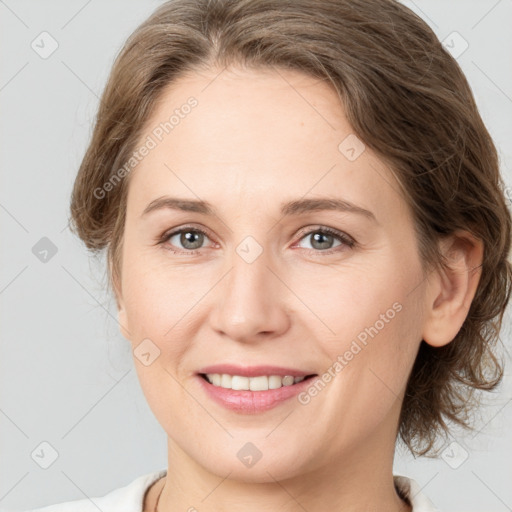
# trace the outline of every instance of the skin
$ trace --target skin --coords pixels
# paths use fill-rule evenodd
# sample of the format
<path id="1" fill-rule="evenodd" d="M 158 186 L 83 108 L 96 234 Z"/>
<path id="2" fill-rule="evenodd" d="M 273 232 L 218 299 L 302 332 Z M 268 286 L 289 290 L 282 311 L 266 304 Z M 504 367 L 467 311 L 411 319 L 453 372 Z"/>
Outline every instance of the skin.
<path id="1" fill-rule="evenodd" d="M 218 512 L 360 510 L 411 511 L 394 490 L 392 468 L 398 420 L 406 382 L 422 339 L 436 347 L 452 341 L 467 315 L 480 273 L 467 270 L 482 263 L 482 244 L 463 231 L 441 245 L 453 264 L 448 271 L 423 276 L 411 213 L 390 170 L 368 147 L 352 162 L 337 147 L 353 130 L 334 91 L 326 83 L 294 71 L 231 69 L 189 74 L 165 89 L 140 140 L 144 141 L 154 128 L 193 95 L 199 103 L 140 163 L 130 176 L 120 282 L 115 284 L 121 330 L 134 349 L 147 337 L 160 349 L 160 356 L 147 367 L 134 356 L 134 364 L 147 402 L 168 436 L 168 475 L 149 488 L 143 510 L 153 510 L 160 491 L 159 511 L 197 510 Z M 202 390 L 195 374 L 204 366 L 217 363 L 272 364 L 293 367 L 322 375 L 360 332 L 373 325 L 396 302 L 403 307 L 307 406 L 292 398 L 269 411 L 254 415 L 232 412 L 213 402 Z M 351 212 L 319 211 L 283 217 L 279 210 L 281 202 L 303 198 L 343 198 L 373 212 L 376 222 Z M 209 201 L 216 209 L 217 216 L 164 209 L 141 215 L 148 203 L 164 195 Z M 190 256 L 179 234 L 158 245 L 157 240 L 168 230 L 190 225 L 209 231 L 197 253 Z M 324 226 L 338 230 L 357 241 L 352 249 L 335 237 L 324 250 L 311 235 Z M 253 236 L 264 252 L 250 264 L 235 251 L 246 236 Z M 262 458 L 249 469 L 235 455 L 250 440 L 262 453 Z"/>

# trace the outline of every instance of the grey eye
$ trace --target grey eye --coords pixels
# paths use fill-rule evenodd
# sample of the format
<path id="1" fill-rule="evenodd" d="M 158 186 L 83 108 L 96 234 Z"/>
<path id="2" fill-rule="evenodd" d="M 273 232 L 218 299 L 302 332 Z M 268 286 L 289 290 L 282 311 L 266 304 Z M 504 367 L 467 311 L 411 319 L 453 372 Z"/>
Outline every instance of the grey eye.
<path id="1" fill-rule="evenodd" d="M 327 233 L 326 233 L 319 230 L 308 233 L 301 240 L 307 239 L 312 240 L 310 244 L 312 249 L 321 250 L 325 250 L 330 249 L 336 246 L 335 244 L 333 247 L 333 242 L 335 242 L 338 237 L 331 234 Z M 341 245 L 341 242 L 338 242 L 338 245 Z"/>
<path id="2" fill-rule="evenodd" d="M 185 229 L 178 231 L 169 236 L 169 242 L 174 245 L 180 248 L 180 244 L 183 249 L 190 250 L 195 250 L 201 248 L 207 236 L 199 230 L 191 229 Z M 171 241 L 176 237 L 179 237 L 178 240 L 179 243 Z"/>

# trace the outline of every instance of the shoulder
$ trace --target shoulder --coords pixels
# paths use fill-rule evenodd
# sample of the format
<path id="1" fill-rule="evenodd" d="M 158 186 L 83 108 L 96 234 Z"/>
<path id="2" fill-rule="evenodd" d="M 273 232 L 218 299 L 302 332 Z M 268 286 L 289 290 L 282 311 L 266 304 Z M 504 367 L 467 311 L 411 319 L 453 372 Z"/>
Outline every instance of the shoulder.
<path id="1" fill-rule="evenodd" d="M 93 497 L 71 501 L 58 503 L 40 508 L 28 510 L 24 512 L 98 512 L 99 509 L 103 512 L 142 512 L 144 496 L 147 490 L 153 483 L 166 474 L 167 470 L 160 470 L 139 476 L 124 487 L 118 488 L 101 497 Z"/>
<path id="2" fill-rule="evenodd" d="M 393 475 L 395 487 L 399 495 L 409 501 L 409 502 L 412 507 L 412 512 L 440 512 L 423 492 L 419 484 L 414 479 L 401 475 Z"/>

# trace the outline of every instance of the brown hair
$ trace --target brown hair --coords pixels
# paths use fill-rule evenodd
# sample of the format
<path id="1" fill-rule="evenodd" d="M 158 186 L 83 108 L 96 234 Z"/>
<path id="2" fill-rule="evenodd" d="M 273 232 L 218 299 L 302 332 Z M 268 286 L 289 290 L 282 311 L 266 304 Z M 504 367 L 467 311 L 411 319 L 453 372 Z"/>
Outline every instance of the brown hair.
<path id="1" fill-rule="evenodd" d="M 478 404 L 474 391 L 495 389 L 503 377 L 503 365 L 493 352 L 509 297 L 512 272 L 508 256 L 511 240 L 511 218 L 506 204 L 496 148 L 480 116 L 467 80 L 457 63 L 443 47 L 429 26 L 408 8 L 393 0 L 175 0 L 164 3 L 130 36 L 115 61 L 100 104 L 92 138 L 77 175 L 71 199 L 72 230 L 95 252 L 108 247 L 109 285 L 120 283 L 120 263 L 129 174 L 99 199 L 97 194 L 129 158 L 163 89 L 185 73 L 234 65 L 256 68 L 279 68 L 296 70 L 330 82 L 341 99 L 348 120 L 359 138 L 390 165 L 413 212 L 424 273 L 446 265 L 438 246 L 439 240 L 459 229 L 468 230 L 485 244 L 480 282 L 464 324 L 452 342 L 437 349 L 422 341 L 410 374 L 400 416 L 398 434 L 413 454 L 425 455 L 432 452 L 437 435 L 449 433 L 445 418 L 468 429 L 467 413 Z"/>

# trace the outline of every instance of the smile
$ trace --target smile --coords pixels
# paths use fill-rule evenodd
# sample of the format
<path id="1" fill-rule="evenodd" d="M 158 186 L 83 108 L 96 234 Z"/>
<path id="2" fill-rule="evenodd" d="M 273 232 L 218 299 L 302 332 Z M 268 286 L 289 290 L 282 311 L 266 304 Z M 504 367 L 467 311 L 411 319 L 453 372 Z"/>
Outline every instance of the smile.
<path id="1" fill-rule="evenodd" d="M 242 414 L 255 414 L 262 413 L 285 403 L 312 384 L 318 375 L 312 375 L 293 377 L 289 375 L 281 376 L 272 375 L 268 376 L 264 375 L 251 377 L 226 374 L 208 374 L 196 374 L 199 384 L 210 400 L 231 411 Z"/>
<path id="2" fill-rule="evenodd" d="M 290 375 L 283 376 L 277 375 L 266 375 L 251 377 L 237 375 L 210 373 L 208 374 L 201 374 L 210 384 L 226 389 L 239 390 L 262 391 L 266 391 L 270 389 L 278 389 L 284 386 L 291 386 L 313 376 L 313 375 L 298 377 L 294 377 Z"/>

